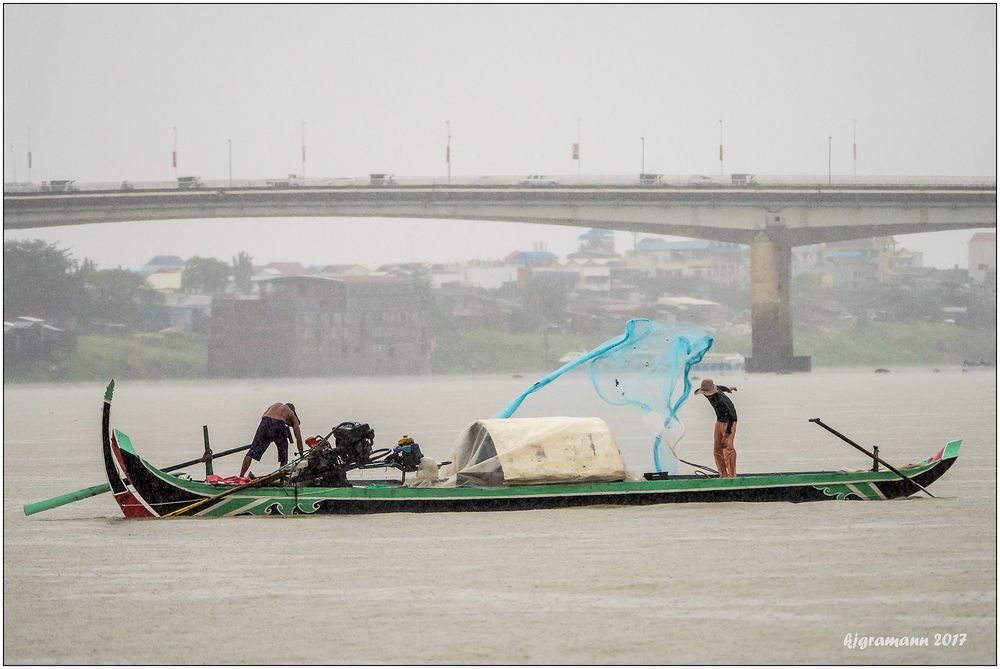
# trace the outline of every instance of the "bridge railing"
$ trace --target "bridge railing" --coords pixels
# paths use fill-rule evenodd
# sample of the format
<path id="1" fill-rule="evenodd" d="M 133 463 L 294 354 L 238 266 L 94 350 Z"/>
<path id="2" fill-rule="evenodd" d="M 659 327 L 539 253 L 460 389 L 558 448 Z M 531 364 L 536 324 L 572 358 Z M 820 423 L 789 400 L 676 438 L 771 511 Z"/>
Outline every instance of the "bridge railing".
<path id="1" fill-rule="evenodd" d="M 844 188 L 913 187 L 922 188 L 945 187 L 996 188 L 996 176 L 898 176 L 876 175 L 857 176 L 849 175 L 756 175 L 738 174 L 716 175 L 673 175 L 646 174 L 640 175 L 551 175 L 529 180 L 526 175 L 482 176 L 394 176 L 377 184 L 371 177 L 317 177 L 289 183 L 279 179 L 206 179 L 195 188 L 180 188 L 177 181 L 121 182 L 78 182 L 4 183 L 4 195 L 51 193 L 150 190 L 244 189 L 335 188 L 440 187 L 469 187 L 490 188 L 513 187 L 564 187 L 707 188 Z"/>

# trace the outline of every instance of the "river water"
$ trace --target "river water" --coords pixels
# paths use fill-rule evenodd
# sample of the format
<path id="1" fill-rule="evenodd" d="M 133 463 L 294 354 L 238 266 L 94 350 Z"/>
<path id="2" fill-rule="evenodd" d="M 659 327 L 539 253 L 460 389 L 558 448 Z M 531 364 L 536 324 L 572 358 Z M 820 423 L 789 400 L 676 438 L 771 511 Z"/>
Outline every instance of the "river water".
<path id="1" fill-rule="evenodd" d="M 716 381 L 739 388 L 733 397 L 741 417 L 737 445 L 740 472 L 868 467 L 865 457 L 806 420 L 816 416 L 865 445 L 878 444 L 884 458 L 897 466 L 929 457 L 952 438 L 964 438 L 959 462 L 931 489 L 938 497 L 876 502 L 677 504 L 513 512 L 125 521 L 108 494 L 25 518 L 20 505 L 103 481 L 99 422 L 104 384 L 4 386 L 4 663 L 496 664 L 739 663 L 997 663 L 996 371 L 905 369 L 875 376 L 869 369 L 792 375 L 717 375 Z M 410 433 L 430 456 L 446 460 L 452 440 L 469 421 L 494 415 L 534 379 L 506 376 L 169 382 L 118 382 L 111 423 L 131 436 L 140 453 L 162 467 L 199 456 L 206 423 L 216 452 L 249 442 L 263 409 L 273 401 L 294 401 L 307 434 L 323 433 L 343 419 L 370 422 L 382 447 Z M 637 414 L 599 402 L 582 375 L 571 375 L 529 399 L 517 415 L 600 415 L 611 425 L 631 469 L 650 470 L 649 442 Z M 695 396 L 680 411 L 688 427 L 680 457 L 710 464 L 712 410 L 704 399 Z M 846 636 L 927 638 L 927 647 L 845 647 Z M 217 474 L 237 474 L 240 456 L 215 462 Z"/>

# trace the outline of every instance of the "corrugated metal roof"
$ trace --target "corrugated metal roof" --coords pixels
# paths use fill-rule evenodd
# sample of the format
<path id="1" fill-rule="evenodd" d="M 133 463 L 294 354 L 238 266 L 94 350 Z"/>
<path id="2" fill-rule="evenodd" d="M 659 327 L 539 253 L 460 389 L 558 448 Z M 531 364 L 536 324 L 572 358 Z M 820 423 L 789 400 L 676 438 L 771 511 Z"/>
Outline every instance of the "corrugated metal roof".
<path id="1" fill-rule="evenodd" d="M 604 238 L 613 234 L 612 231 L 603 229 L 590 229 L 589 231 L 578 236 L 578 240 L 590 241 Z"/>
<path id="2" fill-rule="evenodd" d="M 157 266 L 182 267 L 186 262 L 178 256 L 168 255 L 157 255 L 148 261 L 144 266 Z"/>

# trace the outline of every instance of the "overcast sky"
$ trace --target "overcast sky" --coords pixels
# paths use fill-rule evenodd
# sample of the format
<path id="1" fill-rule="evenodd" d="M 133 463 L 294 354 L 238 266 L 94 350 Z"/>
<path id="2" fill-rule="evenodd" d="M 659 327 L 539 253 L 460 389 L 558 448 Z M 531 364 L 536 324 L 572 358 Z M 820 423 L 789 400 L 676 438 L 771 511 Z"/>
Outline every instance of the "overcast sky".
<path id="1" fill-rule="evenodd" d="M 453 175 L 576 174 L 571 152 L 580 118 L 583 174 L 638 174 L 644 135 L 646 171 L 670 174 L 718 174 L 719 119 L 723 120 L 726 171 L 788 176 L 827 173 L 827 136 L 833 136 L 832 172 L 851 175 L 853 126 L 856 121 L 858 175 L 996 176 L 996 9 L 993 5 L 669 6 L 470 6 L 4 5 L 4 181 L 27 181 L 28 126 L 33 158 L 31 180 L 74 179 L 83 182 L 173 180 L 172 153 L 176 126 L 179 173 L 227 179 L 229 138 L 233 144 L 233 180 L 271 178 L 300 171 L 304 122 L 307 177 L 359 176 L 382 170 L 400 175 L 442 176 L 450 120 Z M 559 254 L 574 250 L 577 230 L 506 224 L 477 224 L 475 236 L 456 222 L 271 220 L 242 226 L 231 221 L 151 223 L 59 229 L 4 236 L 55 239 L 103 265 L 139 266 L 153 253 L 228 256 L 245 249 L 258 261 L 357 262 L 495 257 L 542 240 Z M 899 237 L 938 266 L 965 265 L 968 231 Z M 632 235 L 619 235 L 620 252 Z"/>

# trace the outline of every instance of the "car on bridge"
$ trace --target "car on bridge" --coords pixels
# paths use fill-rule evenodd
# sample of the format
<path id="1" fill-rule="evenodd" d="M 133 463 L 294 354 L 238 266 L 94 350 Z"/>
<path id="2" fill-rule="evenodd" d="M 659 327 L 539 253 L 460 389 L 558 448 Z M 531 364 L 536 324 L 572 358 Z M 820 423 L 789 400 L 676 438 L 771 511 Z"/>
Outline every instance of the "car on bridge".
<path id="1" fill-rule="evenodd" d="M 731 176 L 731 181 L 732 185 L 738 187 L 757 186 L 756 175 L 744 173 L 733 173 Z"/>
<path id="2" fill-rule="evenodd" d="M 701 175 L 696 175 L 689 178 L 688 182 L 688 186 L 694 188 L 708 188 L 717 187 L 721 185 L 709 177 Z"/>
<path id="3" fill-rule="evenodd" d="M 519 183 L 521 184 L 519 185 L 533 187 L 545 187 L 558 185 L 558 182 L 543 175 L 530 175 Z"/>
<path id="4" fill-rule="evenodd" d="M 394 175 L 385 173 L 370 173 L 370 186 L 393 186 L 397 184 L 394 178 Z"/>
<path id="5" fill-rule="evenodd" d="M 47 182 L 43 181 L 40 188 L 41 192 L 68 192 L 77 191 L 80 189 L 75 184 L 75 180 L 50 180 Z"/>
<path id="6" fill-rule="evenodd" d="M 195 189 L 204 187 L 204 184 L 200 178 L 196 176 L 186 176 L 184 177 L 177 177 L 177 183 L 178 189 Z"/>
<path id="7" fill-rule="evenodd" d="M 639 175 L 639 181 L 640 185 L 650 186 L 655 185 L 663 185 L 664 182 L 661 174 L 644 173 Z"/>
<path id="8" fill-rule="evenodd" d="M 301 175 L 293 174 L 289 174 L 287 178 L 283 179 L 279 179 L 267 180 L 266 183 L 268 187 L 278 187 L 282 188 L 287 187 L 300 187 L 305 185 L 304 179 Z"/>

